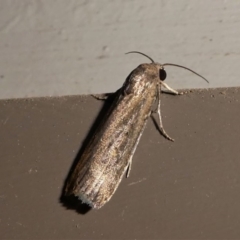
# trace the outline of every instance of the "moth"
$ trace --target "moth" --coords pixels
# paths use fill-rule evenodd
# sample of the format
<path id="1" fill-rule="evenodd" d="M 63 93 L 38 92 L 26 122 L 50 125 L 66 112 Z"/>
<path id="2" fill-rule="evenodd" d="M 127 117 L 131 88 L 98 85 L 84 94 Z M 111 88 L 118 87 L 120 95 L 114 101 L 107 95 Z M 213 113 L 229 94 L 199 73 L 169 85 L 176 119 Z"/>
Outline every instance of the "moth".
<path id="1" fill-rule="evenodd" d="M 168 63 L 162 64 L 156 62 L 151 58 L 145 54 L 137 51 L 130 52 L 141 54 L 148 58 L 152 62 L 142 64 L 132 71 L 125 81 L 123 85 L 115 94 L 114 101 L 84 151 L 80 159 L 67 182 L 65 190 L 66 195 L 76 195 L 82 202 L 87 204 L 96 209 L 100 208 L 110 200 L 120 183 L 124 174 L 128 177 L 131 169 L 132 159 L 135 151 L 143 132 L 148 118 L 154 112 L 153 105 L 157 100 L 157 112 L 159 120 L 159 129 L 164 137 L 172 141 L 174 141 L 166 132 L 163 127 L 160 109 L 160 101 L 161 87 L 164 87 L 174 94 L 182 94 L 167 85 L 164 81 L 167 75 L 164 66 L 174 66 L 186 69 L 199 76 L 208 82 L 207 79 L 190 69 L 180 65 Z"/>

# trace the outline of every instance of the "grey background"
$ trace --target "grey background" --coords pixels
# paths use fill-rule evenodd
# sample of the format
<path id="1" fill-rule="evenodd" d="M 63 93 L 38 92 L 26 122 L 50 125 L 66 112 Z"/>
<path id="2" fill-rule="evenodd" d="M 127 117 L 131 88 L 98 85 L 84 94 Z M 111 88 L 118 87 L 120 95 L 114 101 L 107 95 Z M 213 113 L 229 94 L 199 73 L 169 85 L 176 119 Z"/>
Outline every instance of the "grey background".
<path id="1" fill-rule="evenodd" d="M 193 69 L 209 79 L 210 84 L 206 84 L 199 78 L 181 69 L 168 67 L 168 84 L 175 89 L 188 88 L 195 88 L 239 86 L 240 82 L 239 78 L 240 72 L 239 63 L 240 43 L 239 38 L 240 16 L 240 2 L 221 0 L 204 1 L 194 0 L 190 1 L 184 0 L 179 1 L 141 0 L 123 1 L 95 0 L 89 1 L 71 0 L 67 1 L 61 0 L 2 0 L 0 10 L 0 98 L 17 98 L 43 96 L 56 96 L 108 92 L 114 91 L 120 87 L 128 74 L 141 63 L 149 61 L 145 58 L 139 55 L 124 55 L 125 52 L 136 50 L 141 51 L 149 55 L 158 62 L 169 62 L 181 64 Z"/>

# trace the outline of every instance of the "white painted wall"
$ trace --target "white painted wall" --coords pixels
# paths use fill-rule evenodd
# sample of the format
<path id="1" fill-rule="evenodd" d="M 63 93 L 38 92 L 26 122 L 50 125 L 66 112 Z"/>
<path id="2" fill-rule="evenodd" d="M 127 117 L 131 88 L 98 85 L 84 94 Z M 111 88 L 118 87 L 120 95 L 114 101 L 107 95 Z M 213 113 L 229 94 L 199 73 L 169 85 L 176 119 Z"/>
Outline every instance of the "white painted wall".
<path id="1" fill-rule="evenodd" d="M 213 0 L 209 1 L 191 0 L 123 0 L 21 0 L 0 0 L 0 98 L 10 98 L 40 96 L 55 96 L 94 93 L 109 92 L 114 91 L 120 87 L 128 74 L 141 63 L 149 61 L 141 55 L 127 55 L 123 53 L 134 50 L 141 51 L 149 55 L 158 62 L 170 62 L 184 65 L 195 70 L 210 80 L 209 85 L 197 77 L 181 69 L 169 67 L 167 83 L 175 89 L 217 87 L 240 86 L 240 1 L 228 0 Z"/>

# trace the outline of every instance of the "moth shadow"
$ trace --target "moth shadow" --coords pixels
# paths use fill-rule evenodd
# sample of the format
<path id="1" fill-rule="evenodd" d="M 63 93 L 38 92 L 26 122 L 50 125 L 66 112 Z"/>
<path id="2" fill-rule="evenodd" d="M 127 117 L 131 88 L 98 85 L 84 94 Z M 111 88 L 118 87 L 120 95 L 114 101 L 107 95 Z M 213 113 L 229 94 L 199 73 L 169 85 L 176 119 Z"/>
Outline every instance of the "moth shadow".
<path id="1" fill-rule="evenodd" d="M 82 144 L 69 170 L 69 172 L 64 182 L 59 200 L 62 205 L 68 209 L 72 209 L 76 211 L 81 214 L 85 214 L 91 210 L 92 208 L 88 205 L 83 203 L 76 197 L 73 194 L 69 195 L 66 194 L 65 191 L 67 184 L 68 181 L 71 175 L 77 164 L 80 160 L 82 155 L 90 140 L 92 138 L 98 127 L 101 124 L 104 117 L 109 110 L 116 96 L 118 91 L 117 92 L 110 94 L 105 94 L 106 98 L 107 96 L 106 102 L 105 100 L 102 107 L 100 110 L 98 115 L 94 121 L 94 122 Z"/>

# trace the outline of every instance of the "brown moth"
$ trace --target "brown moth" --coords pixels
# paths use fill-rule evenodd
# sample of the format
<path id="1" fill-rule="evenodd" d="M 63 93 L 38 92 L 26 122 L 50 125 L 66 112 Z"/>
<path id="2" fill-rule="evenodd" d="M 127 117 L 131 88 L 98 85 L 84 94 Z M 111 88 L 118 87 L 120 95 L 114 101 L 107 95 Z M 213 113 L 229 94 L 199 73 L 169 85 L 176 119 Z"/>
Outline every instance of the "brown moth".
<path id="1" fill-rule="evenodd" d="M 185 67 L 179 65 L 167 63 L 161 64 L 154 62 L 153 59 L 142 53 L 134 51 L 128 53 L 138 53 L 143 55 L 150 59 L 151 63 L 142 64 L 132 71 L 120 89 L 116 93 L 115 99 L 112 104 L 108 112 L 105 116 L 94 135 L 88 144 L 67 183 L 65 191 L 67 195 L 72 194 L 78 197 L 84 203 L 86 203 L 93 208 L 99 209 L 110 200 L 122 179 L 125 172 L 127 172 L 127 177 L 129 176 L 133 156 L 146 124 L 147 120 L 153 111 L 153 106 L 156 100 L 158 100 L 157 112 L 159 119 L 159 128 L 163 136 L 172 141 L 174 140 L 165 132 L 162 123 L 160 108 L 160 101 L 161 87 L 164 87 L 174 94 L 181 94 L 176 91 L 163 82 L 166 77 L 165 66 L 177 66 L 188 70 L 199 76 L 208 82 L 206 79 L 197 73 Z"/>

